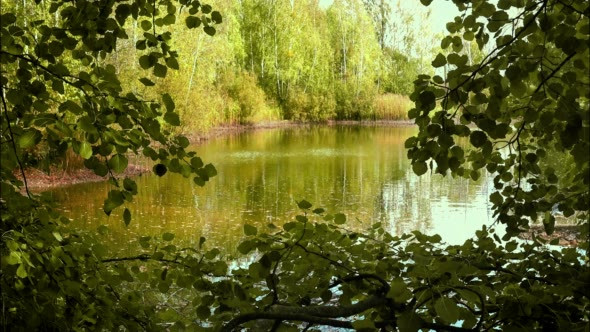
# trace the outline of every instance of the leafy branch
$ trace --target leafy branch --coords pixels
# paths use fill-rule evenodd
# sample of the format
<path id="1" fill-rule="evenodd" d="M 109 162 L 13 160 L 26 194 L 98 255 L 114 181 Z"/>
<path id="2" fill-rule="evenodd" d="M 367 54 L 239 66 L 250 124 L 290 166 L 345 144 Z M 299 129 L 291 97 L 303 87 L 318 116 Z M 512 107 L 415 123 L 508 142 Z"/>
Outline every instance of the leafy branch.
<path id="1" fill-rule="evenodd" d="M 14 137 L 14 134 L 11 127 L 11 121 L 8 114 L 8 110 L 4 95 L 5 94 L 4 85 L 0 82 L 0 97 L 2 101 L 3 109 L 7 124 L 7 128 L 10 136 L 10 140 L 13 152 L 19 167 L 24 184 L 27 195 L 29 199 L 32 199 L 29 189 L 24 169 L 24 166 L 21 161 L 19 157 Z"/>

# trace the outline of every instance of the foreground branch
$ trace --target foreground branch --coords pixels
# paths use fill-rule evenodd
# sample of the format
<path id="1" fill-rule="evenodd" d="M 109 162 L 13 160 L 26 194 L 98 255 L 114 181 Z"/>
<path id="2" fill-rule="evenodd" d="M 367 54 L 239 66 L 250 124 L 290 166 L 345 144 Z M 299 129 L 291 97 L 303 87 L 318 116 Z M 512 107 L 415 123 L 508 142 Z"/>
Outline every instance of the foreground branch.
<path id="1" fill-rule="evenodd" d="M 363 312 L 372 308 L 387 304 L 388 300 L 384 297 L 372 296 L 365 300 L 349 306 L 320 306 L 294 307 L 282 305 L 274 305 L 269 312 L 248 313 L 239 315 L 223 327 L 221 331 L 231 331 L 244 323 L 255 320 L 263 319 L 298 321 L 311 323 L 328 326 L 352 328 L 352 324 L 347 321 L 343 321 L 332 319 L 352 316 Z"/>

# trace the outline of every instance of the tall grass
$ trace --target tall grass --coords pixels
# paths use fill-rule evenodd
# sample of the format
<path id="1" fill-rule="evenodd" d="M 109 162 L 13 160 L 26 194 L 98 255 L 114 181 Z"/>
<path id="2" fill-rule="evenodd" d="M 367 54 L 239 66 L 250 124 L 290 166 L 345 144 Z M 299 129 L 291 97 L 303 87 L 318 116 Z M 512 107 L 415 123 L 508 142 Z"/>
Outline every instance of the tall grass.
<path id="1" fill-rule="evenodd" d="M 411 100 L 406 96 L 397 94 L 388 93 L 376 96 L 373 102 L 374 119 L 379 120 L 408 120 L 407 112 L 411 109 L 412 105 Z"/>

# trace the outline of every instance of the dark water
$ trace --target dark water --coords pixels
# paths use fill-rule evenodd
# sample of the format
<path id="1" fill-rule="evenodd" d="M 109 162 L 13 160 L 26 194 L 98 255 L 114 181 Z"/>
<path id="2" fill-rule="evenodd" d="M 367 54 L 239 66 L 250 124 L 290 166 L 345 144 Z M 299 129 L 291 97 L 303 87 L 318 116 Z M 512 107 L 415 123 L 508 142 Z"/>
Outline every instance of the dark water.
<path id="1" fill-rule="evenodd" d="M 122 211 L 117 211 L 107 218 L 102 211 L 102 202 L 111 186 L 107 183 L 88 183 L 54 190 L 53 195 L 65 209 L 65 214 L 74 220 L 72 227 L 93 230 L 104 223 L 110 227 L 109 244 L 115 252 L 134 251 L 138 235 L 158 236 L 165 232 L 175 232 L 177 239 L 187 244 L 197 243 L 200 236 L 206 237 L 208 242 L 232 251 L 242 236 L 244 223 L 249 223 L 263 230 L 268 222 L 280 225 L 290 220 L 298 213 L 296 201 L 305 199 L 332 212 L 344 212 L 348 218 L 347 226 L 359 230 L 381 221 L 391 233 L 398 234 L 415 230 L 440 234 L 446 242 L 457 243 L 465 240 L 484 224 L 490 224 L 492 220 L 487 201 L 491 188 L 485 175 L 478 182 L 435 175 L 414 176 L 406 156 L 404 140 L 415 132 L 415 128 L 345 126 L 277 129 L 248 132 L 215 139 L 205 144 L 194 147 L 203 160 L 215 164 L 219 174 L 202 189 L 180 175 L 166 174 L 162 179 L 150 174 L 135 178 L 139 188 L 139 194 L 133 203 L 127 205 L 134 216 L 130 226 L 125 228 L 121 217 Z"/>

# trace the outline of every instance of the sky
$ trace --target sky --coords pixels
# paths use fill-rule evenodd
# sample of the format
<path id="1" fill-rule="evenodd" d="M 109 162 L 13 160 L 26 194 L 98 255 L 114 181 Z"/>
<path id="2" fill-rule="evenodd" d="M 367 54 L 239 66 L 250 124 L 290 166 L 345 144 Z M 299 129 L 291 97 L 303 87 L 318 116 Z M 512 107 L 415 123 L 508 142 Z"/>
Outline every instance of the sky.
<path id="1" fill-rule="evenodd" d="M 435 0 L 427 7 L 422 5 L 419 0 L 399 0 L 403 7 L 418 11 L 425 11 L 429 9 L 431 10 L 430 22 L 429 22 L 432 32 L 437 33 L 446 33 L 446 23 L 453 20 L 454 17 L 459 13 L 455 5 L 450 0 Z M 329 7 L 333 0 L 320 0 L 320 5 L 323 9 Z M 397 0 L 387 0 L 393 4 L 397 3 Z"/>

